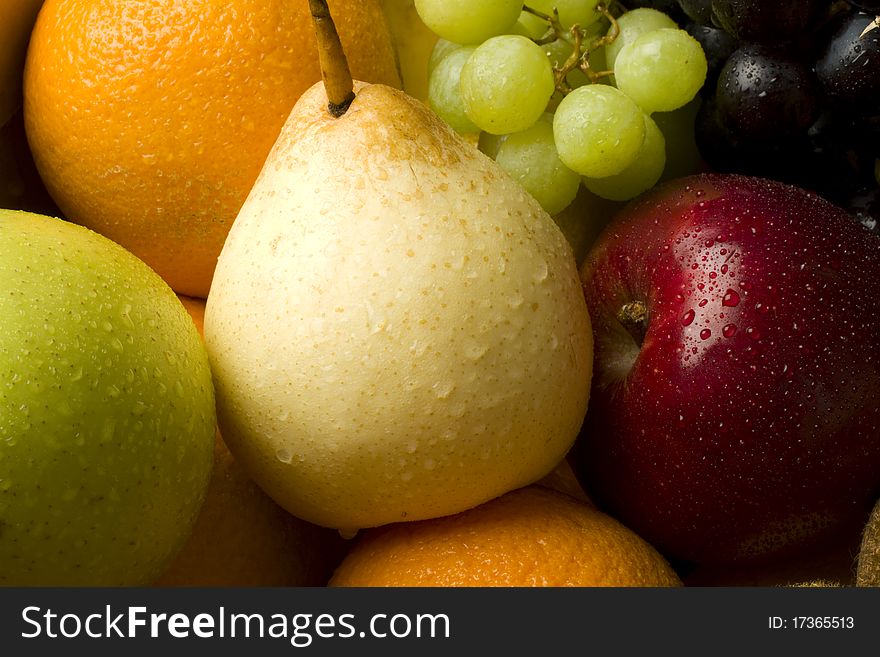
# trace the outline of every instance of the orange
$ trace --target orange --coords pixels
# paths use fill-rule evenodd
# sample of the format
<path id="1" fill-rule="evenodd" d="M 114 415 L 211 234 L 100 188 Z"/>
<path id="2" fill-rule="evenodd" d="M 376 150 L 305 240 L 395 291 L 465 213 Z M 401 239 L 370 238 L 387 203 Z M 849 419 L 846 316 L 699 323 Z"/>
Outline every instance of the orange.
<path id="1" fill-rule="evenodd" d="M 627 586 L 680 586 L 678 575 L 657 551 L 620 523 L 589 505 L 565 494 L 542 486 L 531 486 L 517 490 L 460 514 L 431 520 L 395 524 L 363 531 L 330 580 L 331 586 Z"/>
<path id="2" fill-rule="evenodd" d="M 289 514 L 272 501 L 244 472 L 231 455 L 218 432 L 215 439 L 214 467 L 204 503 L 191 535 L 168 569 L 155 584 L 159 586 L 243 587 L 270 586 L 324 586 L 342 556 L 345 544 L 337 532 L 316 526 Z M 181 301 L 190 313 L 200 333 L 203 326 L 204 304 L 202 300 L 181 297 Z"/>
<path id="3" fill-rule="evenodd" d="M 342 556 L 345 544 L 337 532 L 314 525 L 289 514 L 276 504 L 249 478 L 235 461 L 218 433 L 215 440 L 214 465 L 205 500 L 191 535 L 166 571 L 154 584 L 159 586 L 242 587 L 277 586 L 324 586 Z"/>
<path id="4" fill-rule="evenodd" d="M 24 86 L 25 123 L 35 161 L 50 193 L 68 219 L 85 225 L 123 245 L 156 270 L 177 293 L 206 298 L 216 261 L 227 233 L 295 101 L 309 86 L 321 79 L 313 26 L 306 0 L 46 0 L 35 25 L 26 62 Z M 398 86 L 400 82 L 387 22 L 377 0 L 330 0 L 330 5 L 355 78 Z"/>

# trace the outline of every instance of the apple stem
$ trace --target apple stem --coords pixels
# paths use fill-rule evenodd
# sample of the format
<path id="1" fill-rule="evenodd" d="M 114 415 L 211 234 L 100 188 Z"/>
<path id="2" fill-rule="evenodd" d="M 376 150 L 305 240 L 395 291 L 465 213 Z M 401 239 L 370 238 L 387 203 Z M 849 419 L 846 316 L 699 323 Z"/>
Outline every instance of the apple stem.
<path id="1" fill-rule="evenodd" d="M 643 301 L 638 300 L 625 303 L 617 313 L 617 319 L 629 333 L 633 338 L 638 346 L 642 345 L 644 341 L 648 326 L 648 311 L 647 306 Z"/>
<path id="2" fill-rule="evenodd" d="M 338 118 L 345 113 L 355 97 L 353 89 L 353 80 L 347 60 L 337 31 L 329 10 L 326 0 L 308 0 L 317 37 L 319 59 L 324 83 L 328 98 L 328 110 L 333 117 Z"/>

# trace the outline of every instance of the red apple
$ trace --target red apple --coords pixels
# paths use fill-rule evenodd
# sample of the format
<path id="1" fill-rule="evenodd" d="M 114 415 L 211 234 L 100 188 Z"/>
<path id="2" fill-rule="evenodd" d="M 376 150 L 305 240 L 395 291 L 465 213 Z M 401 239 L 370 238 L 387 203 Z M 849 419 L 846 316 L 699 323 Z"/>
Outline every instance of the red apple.
<path id="1" fill-rule="evenodd" d="M 621 212 L 594 245 L 581 270 L 595 337 L 594 374 L 589 412 L 571 459 L 579 477 L 594 499 L 670 557 L 700 563 L 722 563 L 778 556 L 794 552 L 864 518 L 880 493 L 880 295 L 880 240 L 836 207 L 800 189 L 757 178 L 711 174 L 685 178 L 661 186 Z"/>

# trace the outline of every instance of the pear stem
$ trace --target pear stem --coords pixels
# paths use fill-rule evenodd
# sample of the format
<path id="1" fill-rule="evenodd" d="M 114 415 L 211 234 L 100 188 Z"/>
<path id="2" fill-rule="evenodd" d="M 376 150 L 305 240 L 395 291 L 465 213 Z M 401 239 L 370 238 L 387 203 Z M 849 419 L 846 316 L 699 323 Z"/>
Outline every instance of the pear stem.
<path id="1" fill-rule="evenodd" d="M 328 110 L 333 117 L 338 118 L 345 113 L 355 97 L 353 89 L 353 80 L 345 54 L 337 31 L 329 10 L 326 0 L 308 0 L 317 37 L 319 59 L 324 83 L 328 98 Z"/>

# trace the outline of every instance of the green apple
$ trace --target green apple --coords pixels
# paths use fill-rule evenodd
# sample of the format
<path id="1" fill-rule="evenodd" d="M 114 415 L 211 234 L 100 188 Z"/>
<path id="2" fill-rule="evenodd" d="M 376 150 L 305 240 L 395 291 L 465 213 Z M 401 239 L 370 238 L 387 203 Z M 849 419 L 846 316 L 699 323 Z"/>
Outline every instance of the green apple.
<path id="1" fill-rule="evenodd" d="M 211 471 L 215 425 L 214 392 L 206 353 L 190 317 L 171 289 L 145 264 L 113 242 L 86 229 L 57 219 L 23 212 L 0 210 L 0 585 L 144 585 L 157 577 L 187 538 L 203 500 Z"/>

